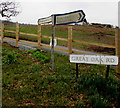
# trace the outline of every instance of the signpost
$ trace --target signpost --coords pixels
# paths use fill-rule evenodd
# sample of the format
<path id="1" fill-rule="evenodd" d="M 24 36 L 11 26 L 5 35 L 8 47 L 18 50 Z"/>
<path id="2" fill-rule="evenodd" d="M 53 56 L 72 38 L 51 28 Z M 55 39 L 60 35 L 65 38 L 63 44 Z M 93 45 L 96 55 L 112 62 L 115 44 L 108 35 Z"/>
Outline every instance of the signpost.
<path id="1" fill-rule="evenodd" d="M 69 12 L 71 13 L 60 14 L 56 14 L 52 15 L 52 42 L 51 53 L 51 57 L 52 61 L 51 59 L 52 63 L 52 71 L 54 71 L 54 39 L 55 29 L 55 25 L 64 25 L 74 23 L 82 22 L 84 20 L 85 16 L 84 12 L 81 10 L 77 10 L 79 11 Z"/>
<path id="2" fill-rule="evenodd" d="M 51 53 L 51 63 L 52 61 L 51 68 L 53 72 L 54 70 L 54 42 L 55 30 L 55 25 L 52 25 L 52 40 Z"/>
<path id="3" fill-rule="evenodd" d="M 79 11 L 75 11 L 63 14 L 56 14 L 49 16 L 51 17 L 42 18 L 38 20 L 38 24 L 43 24 L 52 22 L 52 38 L 51 53 L 51 60 L 52 64 L 51 67 L 53 72 L 54 70 L 54 46 L 55 42 L 54 44 L 55 29 L 55 25 L 64 25 L 74 23 L 82 22 L 84 20 L 85 16 L 84 12 L 81 10 L 77 10 Z"/>
<path id="4" fill-rule="evenodd" d="M 118 65 L 118 56 L 111 56 L 97 55 L 75 55 L 71 54 L 70 57 L 70 62 L 72 63 L 76 63 L 76 78 L 78 78 L 78 63 L 94 64 L 98 64 L 107 65 L 106 78 L 108 77 L 109 73 L 110 64 L 111 65 Z"/>

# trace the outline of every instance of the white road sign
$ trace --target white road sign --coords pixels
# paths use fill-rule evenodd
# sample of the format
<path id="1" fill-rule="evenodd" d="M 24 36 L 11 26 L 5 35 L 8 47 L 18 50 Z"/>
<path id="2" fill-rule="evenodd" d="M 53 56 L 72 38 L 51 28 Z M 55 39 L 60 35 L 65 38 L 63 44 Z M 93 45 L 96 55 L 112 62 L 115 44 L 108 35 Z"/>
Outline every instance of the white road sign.
<path id="1" fill-rule="evenodd" d="M 38 24 L 43 24 L 52 22 L 52 17 L 50 16 L 51 17 L 42 18 L 38 20 Z"/>
<path id="2" fill-rule="evenodd" d="M 54 48 L 57 44 L 57 39 L 54 39 Z M 52 39 L 50 39 L 50 46 L 52 46 Z"/>
<path id="3" fill-rule="evenodd" d="M 63 25 L 67 24 L 80 22 L 84 20 L 85 16 L 84 12 L 81 10 L 77 10 L 79 11 L 69 12 L 71 13 L 59 14 L 52 15 L 54 16 L 54 20 L 53 21 L 55 22 L 51 22 L 55 25 L 61 25 L 65 24 Z"/>
<path id="4" fill-rule="evenodd" d="M 110 65 L 118 65 L 118 57 L 116 56 L 110 56 L 96 55 L 75 55 L 71 54 L 70 57 L 70 62 L 73 63 L 80 63 L 93 64 L 97 64 Z"/>

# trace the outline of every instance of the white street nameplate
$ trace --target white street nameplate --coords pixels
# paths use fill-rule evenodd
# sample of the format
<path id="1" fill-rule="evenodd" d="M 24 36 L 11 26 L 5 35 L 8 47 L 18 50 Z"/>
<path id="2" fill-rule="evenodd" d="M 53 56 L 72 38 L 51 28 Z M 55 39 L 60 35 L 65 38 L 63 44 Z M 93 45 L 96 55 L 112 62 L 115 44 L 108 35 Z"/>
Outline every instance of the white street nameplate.
<path id="1" fill-rule="evenodd" d="M 71 54 L 70 57 L 70 62 L 73 63 L 80 63 L 93 64 L 97 64 L 110 65 L 118 65 L 118 57 L 116 56 L 110 56 L 96 55 L 77 55 Z"/>

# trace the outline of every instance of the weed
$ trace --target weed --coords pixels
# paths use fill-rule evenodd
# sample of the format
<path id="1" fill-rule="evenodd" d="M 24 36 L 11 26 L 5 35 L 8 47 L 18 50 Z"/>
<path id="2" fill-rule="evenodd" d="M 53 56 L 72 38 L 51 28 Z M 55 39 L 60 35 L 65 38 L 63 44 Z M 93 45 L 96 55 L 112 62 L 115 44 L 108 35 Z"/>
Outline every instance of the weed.
<path id="1" fill-rule="evenodd" d="M 97 108 L 104 108 L 108 107 L 108 101 L 106 100 L 98 94 L 96 94 L 94 95 L 90 97 L 89 97 L 91 105 Z"/>
<path id="2" fill-rule="evenodd" d="M 46 52 L 42 50 L 41 51 L 37 50 L 29 50 L 25 53 L 30 54 L 31 53 L 32 54 L 42 63 L 48 63 L 50 60 L 49 59 L 45 54 Z"/>
<path id="3" fill-rule="evenodd" d="M 43 63 L 45 63 L 49 62 L 49 58 L 47 56 L 43 55 L 42 54 L 40 51 L 36 51 L 34 54 L 35 57 Z"/>
<path id="4" fill-rule="evenodd" d="M 11 64 L 17 62 L 17 56 L 12 52 L 8 52 L 8 54 L 7 55 L 3 57 L 3 63 L 7 64 Z"/>

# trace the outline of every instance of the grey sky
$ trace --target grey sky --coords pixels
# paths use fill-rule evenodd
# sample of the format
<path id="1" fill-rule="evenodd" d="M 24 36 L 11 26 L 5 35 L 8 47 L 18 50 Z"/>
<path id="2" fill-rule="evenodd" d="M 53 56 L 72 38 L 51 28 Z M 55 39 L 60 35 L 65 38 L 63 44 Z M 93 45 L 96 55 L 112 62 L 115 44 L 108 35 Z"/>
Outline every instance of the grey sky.
<path id="1" fill-rule="evenodd" d="M 93 1 L 88 0 L 84 0 L 84 3 L 83 0 L 72 0 L 72 2 L 67 0 L 66 1 L 62 0 L 55 0 L 58 2 L 47 0 L 41 0 L 45 2 L 41 2 L 40 0 L 28 0 L 30 1 L 24 0 L 15 0 L 19 2 L 20 2 L 22 11 L 17 17 L 13 18 L 12 17 L 12 21 L 17 21 L 21 23 L 36 24 L 38 19 L 41 18 L 47 17 L 53 14 L 60 14 L 74 11 L 78 10 L 82 10 L 84 11 L 86 15 L 86 19 L 87 19 L 89 23 L 103 23 L 107 24 L 118 25 L 118 0 L 106 0 L 106 2 L 98 0 L 99 1 L 91 0 Z"/>

